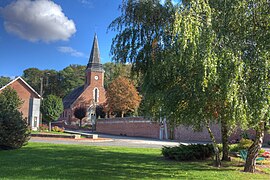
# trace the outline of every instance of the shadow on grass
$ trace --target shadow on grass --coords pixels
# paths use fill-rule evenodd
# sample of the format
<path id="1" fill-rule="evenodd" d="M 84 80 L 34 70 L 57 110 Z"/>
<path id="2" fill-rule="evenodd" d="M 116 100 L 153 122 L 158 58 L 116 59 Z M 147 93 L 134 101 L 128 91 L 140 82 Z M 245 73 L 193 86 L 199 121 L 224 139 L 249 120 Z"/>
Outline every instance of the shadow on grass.
<path id="1" fill-rule="evenodd" d="M 206 174 L 220 172 L 224 171 L 224 174 L 236 170 L 228 169 L 216 169 L 206 164 L 210 162 L 184 162 L 186 163 L 168 161 L 161 158 L 160 150 L 154 149 L 135 149 L 111 147 L 96 147 L 72 145 L 64 145 L 44 144 L 30 143 L 29 145 L 18 150 L 8 151 L 0 151 L 0 178 L 17 179 L 95 179 L 117 179 L 160 178 L 189 178 L 191 174 L 196 175 L 196 172 L 201 175 Z"/>

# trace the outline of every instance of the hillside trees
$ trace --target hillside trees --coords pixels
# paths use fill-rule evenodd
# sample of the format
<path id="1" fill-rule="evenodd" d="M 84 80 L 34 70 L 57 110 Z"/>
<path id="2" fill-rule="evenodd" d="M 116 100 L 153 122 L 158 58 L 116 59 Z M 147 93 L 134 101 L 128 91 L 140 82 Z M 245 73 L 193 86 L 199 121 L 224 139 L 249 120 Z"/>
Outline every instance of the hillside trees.
<path id="1" fill-rule="evenodd" d="M 0 76 L 0 88 L 4 86 L 10 82 L 11 80 L 11 78 L 10 77 Z"/>
<path id="2" fill-rule="evenodd" d="M 40 94 L 41 82 L 43 85 L 43 96 L 45 97 L 51 94 L 58 96 L 62 98 L 68 94 L 74 89 L 78 87 L 83 85 L 85 81 L 85 70 L 86 66 L 78 65 L 71 65 L 60 71 L 52 70 L 40 70 L 36 68 L 29 68 L 25 70 L 24 69 L 23 78 Z M 103 65 L 105 71 L 104 78 L 104 85 L 107 90 L 109 82 L 110 83 L 116 78 L 120 76 L 127 77 L 131 79 L 137 87 L 141 82 L 140 76 L 136 74 L 133 74 L 131 70 L 132 66 L 131 64 L 120 64 L 108 62 Z M 4 78 L 0 78 L 0 87 L 2 81 L 4 86 L 8 83 L 6 77 L 2 77 Z"/>
<path id="3" fill-rule="evenodd" d="M 121 113 L 121 117 L 125 117 L 123 115 L 129 111 L 134 112 L 139 106 L 141 99 L 136 89 L 132 83 L 131 84 L 130 80 L 124 77 L 118 77 L 109 84 L 108 89 L 106 92 L 107 104 L 107 108 L 109 113 L 114 112 L 119 112 Z"/>
<path id="4" fill-rule="evenodd" d="M 136 86 L 140 85 L 141 82 L 140 75 L 136 73 L 137 74 L 133 73 L 132 68 L 132 64 L 127 64 L 117 63 L 107 62 L 109 63 L 105 63 L 103 66 L 105 72 L 104 77 L 104 85 L 105 89 L 107 89 L 109 84 L 115 79 L 119 77 L 120 76 L 125 77 L 131 79 L 135 86 L 136 84 Z"/>

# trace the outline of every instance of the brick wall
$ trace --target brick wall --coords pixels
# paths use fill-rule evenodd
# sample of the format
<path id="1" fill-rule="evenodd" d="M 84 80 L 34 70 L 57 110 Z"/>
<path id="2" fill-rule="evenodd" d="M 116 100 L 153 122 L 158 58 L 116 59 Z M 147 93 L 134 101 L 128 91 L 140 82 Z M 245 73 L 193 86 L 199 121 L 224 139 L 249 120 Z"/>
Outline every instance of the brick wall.
<path id="1" fill-rule="evenodd" d="M 181 125 L 176 128 L 175 129 L 174 134 L 174 138 L 175 140 L 184 141 L 195 141 L 193 142 L 200 141 L 211 141 L 209 134 L 206 128 L 202 128 L 204 129 L 200 132 L 194 132 L 191 127 L 186 127 Z M 210 127 L 218 143 L 220 143 L 222 138 L 221 136 L 220 125 L 216 124 L 214 124 Z M 239 141 L 243 132 L 241 129 L 238 129 L 234 132 L 233 132 L 229 138 L 229 141 Z M 247 132 L 248 136 L 250 139 L 254 139 L 255 137 L 255 131 L 253 130 L 249 130 L 245 132 Z M 264 142 L 264 143 L 268 143 L 266 142 L 270 141 L 270 134 L 266 132 L 265 131 Z"/>
<path id="2" fill-rule="evenodd" d="M 175 127 L 174 134 L 174 138 L 175 140 L 184 141 L 195 141 L 193 142 L 200 141 L 200 142 L 202 141 L 204 142 L 211 141 L 209 134 L 206 128 L 203 128 L 202 132 L 194 132 L 191 127 L 188 127 L 181 125 L 176 128 Z M 219 125 L 215 124 L 210 127 L 213 133 L 216 138 L 217 142 L 221 142 L 221 136 L 220 129 Z"/>
<path id="3" fill-rule="evenodd" d="M 113 135 L 120 135 L 133 136 L 142 137 L 159 138 L 159 130 L 160 128 L 159 123 L 155 122 L 151 122 L 150 120 L 139 117 L 130 117 L 126 118 L 122 118 L 102 119 L 98 119 L 96 125 L 96 131 L 100 133 L 112 134 Z"/>
<path id="4" fill-rule="evenodd" d="M 97 120 L 96 129 L 97 132 L 102 133 L 117 135 L 137 136 L 140 137 L 149 137 L 159 139 L 160 127 L 159 123 L 155 122 L 151 122 L 150 120 L 139 117 L 130 117 L 128 118 L 122 118 L 100 119 Z M 191 127 L 188 127 L 181 125 L 174 129 L 174 139 L 183 142 L 210 142 L 211 140 L 208 132 L 205 127 L 201 132 L 194 132 Z M 221 139 L 220 124 L 214 124 L 210 127 L 218 143 L 221 143 Z M 230 135 L 229 141 L 239 141 L 243 132 L 239 129 Z M 254 130 L 248 130 L 247 133 L 252 140 L 255 136 Z M 266 132 L 264 139 L 264 143 L 270 142 L 270 134 Z"/>

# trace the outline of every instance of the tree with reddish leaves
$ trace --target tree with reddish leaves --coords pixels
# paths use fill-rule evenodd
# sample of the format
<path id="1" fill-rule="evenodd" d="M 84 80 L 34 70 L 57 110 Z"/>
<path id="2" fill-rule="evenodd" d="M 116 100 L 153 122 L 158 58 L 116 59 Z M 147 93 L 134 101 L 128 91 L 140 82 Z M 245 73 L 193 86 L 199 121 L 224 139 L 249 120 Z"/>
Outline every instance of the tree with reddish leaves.
<path id="1" fill-rule="evenodd" d="M 134 112 L 139 106 L 141 101 L 141 98 L 138 92 L 135 87 L 129 79 L 124 77 L 118 77 L 109 84 L 108 89 L 106 93 L 107 103 L 107 111 L 111 111 L 108 113 L 115 112 L 121 112 L 121 117 L 124 117 L 124 114 L 130 111 Z"/>
<path id="2" fill-rule="evenodd" d="M 86 107 L 82 106 L 78 106 L 80 107 L 76 107 L 74 111 L 74 116 L 78 119 L 80 120 L 80 124 L 79 124 L 81 128 L 82 126 L 82 119 L 86 117 L 87 110 Z"/>

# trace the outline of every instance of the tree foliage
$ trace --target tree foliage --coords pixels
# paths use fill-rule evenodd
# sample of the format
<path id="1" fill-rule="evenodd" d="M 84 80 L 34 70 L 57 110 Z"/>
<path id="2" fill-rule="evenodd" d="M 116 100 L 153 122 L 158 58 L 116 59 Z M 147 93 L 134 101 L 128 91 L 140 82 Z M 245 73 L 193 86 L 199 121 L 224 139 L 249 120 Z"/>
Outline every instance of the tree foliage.
<path id="1" fill-rule="evenodd" d="M 80 127 L 82 127 L 82 119 L 86 117 L 87 110 L 86 107 L 82 106 L 78 106 L 80 107 L 76 107 L 74 110 L 74 114 L 75 118 L 79 119 L 80 121 Z"/>
<path id="2" fill-rule="evenodd" d="M 122 117 L 125 116 L 123 115 L 129 111 L 130 111 L 134 112 L 139 106 L 141 99 L 141 98 L 138 92 L 134 86 L 130 81 L 130 80 L 124 77 L 118 77 L 110 83 L 106 92 L 107 104 L 107 111 L 110 112 L 120 112 Z"/>
<path id="3" fill-rule="evenodd" d="M 132 80 L 136 86 L 140 85 L 141 83 L 140 75 L 136 73 L 135 75 L 133 72 L 132 70 L 131 72 L 132 65 L 130 64 L 114 63 L 108 62 L 110 63 L 105 63 L 103 66 L 105 71 L 104 78 L 104 85 L 105 89 L 107 89 L 109 84 L 115 79 L 119 77 L 120 76 L 128 78 Z"/>
<path id="4" fill-rule="evenodd" d="M 52 70 L 40 70 L 36 68 L 29 68 L 25 70 L 24 69 L 23 77 L 36 91 L 40 93 L 41 89 L 41 82 L 43 87 L 43 91 L 41 95 L 46 97 L 48 95 L 52 94 L 58 96 L 62 98 L 72 91 L 74 89 L 84 84 L 85 78 L 85 70 L 86 66 L 76 65 L 71 65 L 67 67 L 60 71 Z"/>
<path id="5" fill-rule="evenodd" d="M 29 138 L 30 132 L 27 125 L 27 120 L 23 119 L 22 115 L 19 111 L 18 108 L 21 106 L 22 102 L 18 96 L 15 90 L 11 89 L 12 88 L 6 87 L 0 94 L 0 110 L 1 108 L 0 115 L 0 149 L 16 149 L 21 147 L 28 142 Z"/>
<path id="6" fill-rule="evenodd" d="M 10 82 L 11 80 L 11 78 L 10 77 L 0 76 L 0 88 L 4 86 Z"/>
<path id="7" fill-rule="evenodd" d="M 44 118 L 48 123 L 49 121 L 49 128 L 51 131 L 51 123 L 52 121 L 56 121 L 60 116 L 60 115 L 63 111 L 63 106 L 62 99 L 54 95 L 49 95 L 42 101 L 41 110 L 42 113 Z"/>
<path id="8" fill-rule="evenodd" d="M 254 143 L 254 147 L 249 152 L 253 155 L 251 159 L 255 160 L 263 132 L 263 125 L 269 118 L 269 19 L 269 1 L 265 0 L 236 1 L 230 0 L 222 1 L 206 0 L 184 1 L 176 8 L 172 7 L 170 1 L 166 1 L 165 5 L 161 5 L 158 1 L 136 1 L 128 0 L 123 2 L 121 15 L 111 24 L 118 32 L 113 41 L 111 53 L 116 61 L 124 62 L 128 61 L 133 62 L 134 70 L 142 72 L 144 81 L 143 86 L 144 99 L 143 104 L 149 114 L 154 117 L 159 115 L 159 110 L 162 109 L 163 113 L 170 120 L 170 124 L 181 124 L 190 125 L 195 129 L 200 129 L 206 125 L 211 138 L 215 145 L 215 139 L 210 128 L 211 123 L 221 122 L 222 129 L 223 151 L 228 147 L 228 135 L 236 125 L 240 125 L 244 128 L 252 126 L 257 130 L 258 134 Z M 216 154 L 219 160 L 217 146 L 215 146 Z"/>
<path id="9" fill-rule="evenodd" d="M 73 90 L 78 87 L 83 85 L 85 82 L 85 72 L 86 66 L 78 65 L 71 65 L 59 71 L 53 70 L 40 70 L 36 68 L 29 68 L 24 71 L 23 78 L 40 94 L 41 82 L 43 85 L 43 92 L 42 96 L 46 97 L 48 95 L 52 94 L 58 96 L 62 98 L 69 94 Z M 104 78 L 104 87 L 107 89 L 109 83 L 117 77 L 122 76 L 132 79 L 136 86 L 140 85 L 141 81 L 139 74 L 133 74 L 131 71 L 132 64 L 118 64 L 109 62 L 103 65 L 105 71 Z M 1 79 L 3 80 L 3 85 L 7 84 L 5 76 L 2 78 L 0 78 L 0 87 L 1 85 Z"/>

